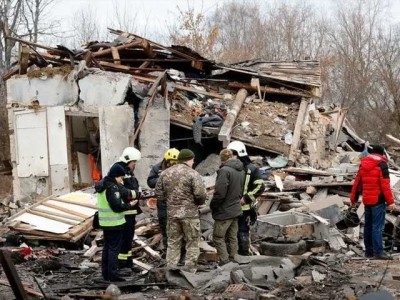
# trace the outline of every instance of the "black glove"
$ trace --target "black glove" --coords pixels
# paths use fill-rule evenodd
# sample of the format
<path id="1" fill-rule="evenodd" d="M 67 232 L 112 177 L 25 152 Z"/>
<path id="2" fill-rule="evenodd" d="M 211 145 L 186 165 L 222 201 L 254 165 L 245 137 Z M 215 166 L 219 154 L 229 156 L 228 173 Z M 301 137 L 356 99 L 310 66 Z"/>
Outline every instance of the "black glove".
<path id="1" fill-rule="evenodd" d="M 254 225 L 257 219 L 257 212 L 255 208 L 256 207 L 251 207 L 249 211 L 249 216 L 248 216 L 246 221 L 247 221 L 250 226 Z"/>

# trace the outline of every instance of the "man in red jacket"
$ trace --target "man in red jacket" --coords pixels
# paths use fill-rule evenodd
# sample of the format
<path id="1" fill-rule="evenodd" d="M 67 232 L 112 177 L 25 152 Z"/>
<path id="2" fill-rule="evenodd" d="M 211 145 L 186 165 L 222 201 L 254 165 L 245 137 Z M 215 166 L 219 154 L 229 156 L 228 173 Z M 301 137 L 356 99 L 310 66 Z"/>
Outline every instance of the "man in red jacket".
<path id="1" fill-rule="evenodd" d="M 365 206 L 365 219 L 364 234 L 365 256 L 370 258 L 374 257 L 378 259 L 391 259 L 383 250 L 383 245 L 382 234 L 384 229 L 386 205 L 393 211 L 396 207 L 390 185 L 389 170 L 384 148 L 380 145 L 375 145 L 369 150 L 370 154 L 361 160 L 361 164 L 352 189 L 350 199 L 353 207 L 355 207 L 360 195 L 362 195 L 362 201 Z"/>

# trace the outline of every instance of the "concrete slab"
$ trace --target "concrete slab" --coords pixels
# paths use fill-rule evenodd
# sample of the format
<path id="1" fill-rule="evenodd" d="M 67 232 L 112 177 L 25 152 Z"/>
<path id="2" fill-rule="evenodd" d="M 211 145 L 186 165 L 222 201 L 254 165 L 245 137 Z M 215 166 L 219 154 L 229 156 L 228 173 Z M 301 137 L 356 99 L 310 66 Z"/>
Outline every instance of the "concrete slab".
<path id="1" fill-rule="evenodd" d="M 149 110 L 143 124 L 139 138 L 139 142 L 142 159 L 136 164 L 135 175 L 142 187 L 147 187 L 147 179 L 152 165 L 156 164 L 163 159 L 164 154 L 169 148 L 170 126 L 170 114 L 169 105 L 165 106 L 163 97 L 159 96 L 154 99 L 153 105 Z"/>

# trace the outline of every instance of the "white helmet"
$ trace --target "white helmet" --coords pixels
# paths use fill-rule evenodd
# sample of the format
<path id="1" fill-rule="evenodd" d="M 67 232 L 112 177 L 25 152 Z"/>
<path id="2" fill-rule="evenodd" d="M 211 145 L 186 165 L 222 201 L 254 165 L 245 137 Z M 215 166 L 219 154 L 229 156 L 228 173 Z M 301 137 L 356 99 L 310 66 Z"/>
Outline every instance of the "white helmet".
<path id="1" fill-rule="evenodd" d="M 141 152 L 135 148 L 133 147 L 129 147 L 125 148 L 120 158 L 120 161 L 125 163 L 129 163 L 131 161 L 137 161 L 141 159 Z"/>
<path id="2" fill-rule="evenodd" d="M 245 145 L 242 142 L 238 141 L 232 141 L 227 147 L 227 149 L 236 151 L 237 152 L 239 157 L 243 157 L 248 155 L 246 149 Z"/>

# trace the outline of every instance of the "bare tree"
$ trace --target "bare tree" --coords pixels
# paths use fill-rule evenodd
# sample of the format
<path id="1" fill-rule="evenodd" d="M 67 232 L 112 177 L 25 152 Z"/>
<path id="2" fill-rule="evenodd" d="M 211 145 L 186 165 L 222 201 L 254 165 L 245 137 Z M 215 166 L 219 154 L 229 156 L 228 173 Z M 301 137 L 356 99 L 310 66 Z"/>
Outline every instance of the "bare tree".
<path id="1" fill-rule="evenodd" d="M 99 31 L 96 11 L 91 7 L 93 6 L 88 6 L 79 10 L 75 13 L 72 26 L 73 30 L 73 41 L 74 47 L 80 46 L 90 41 L 94 41 L 99 39 L 100 35 Z"/>
<path id="2" fill-rule="evenodd" d="M 57 0 L 24 0 L 24 3 L 22 7 L 22 22 L 21 27 L 22 33 L 19 35 L 29 37 L 29 40 L 37 44 L 39 36 L 54 35 L 56 34 L 58 30 L 60 25 L 58 20 L 55 20 L 50 17 L 50 11 Z"/>
<path id="3" fill-rule="evenodd" d="M 121 1 L 114 0 L 113 3 L 113 8 L 114 12 L 113 19 L 115 21 L 112 26 L 116 27 L 121 30 L 124 31 L 128 32 L 133 33 L 137 32 L 137 25 L 136 21 L 138 13 L 136 9 L 133 8 L 133 6 L 127 3 L 131 3 L 125 1 L 121 7 Z"/>
<path id="4" fill-rule="evenodd" d="M 216 54 L 216 50 L 215 47 L 218 34 L 218 28 L 207 26 L 205 15 L 201 12 L 195 12 L 195 8 L 188 5 L 187 10 L 183 11 L 181 8 L 177 7 L 179 13 L 178 20 L 178 24 L 169 28 L 170 39 L 173 44 L 184 45 L 200 53 L 200 54 L 209 58 L 214 58 Z"/>
<path id="5" fill-rule="evenodd" d="M 10 66 L 12 50 L 15 45 L 15 41 L 6 38 L 9 36 L 16 36 L 17 31 L 21 23 L 21 12 L 23 9 L 23 0 L 1 0 L 0 3 L 1 32 L 0 33 L 0 65 L 1 73 Z"/>

